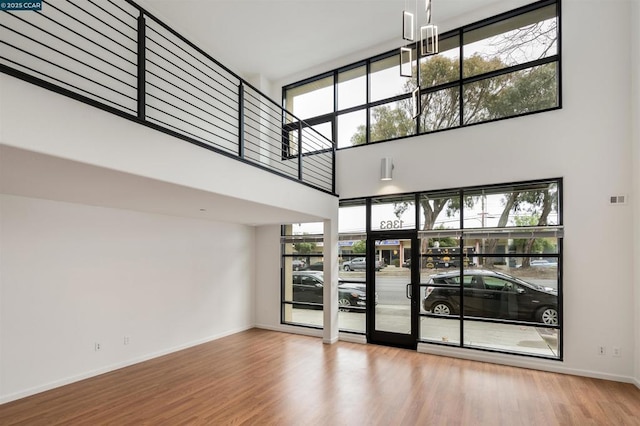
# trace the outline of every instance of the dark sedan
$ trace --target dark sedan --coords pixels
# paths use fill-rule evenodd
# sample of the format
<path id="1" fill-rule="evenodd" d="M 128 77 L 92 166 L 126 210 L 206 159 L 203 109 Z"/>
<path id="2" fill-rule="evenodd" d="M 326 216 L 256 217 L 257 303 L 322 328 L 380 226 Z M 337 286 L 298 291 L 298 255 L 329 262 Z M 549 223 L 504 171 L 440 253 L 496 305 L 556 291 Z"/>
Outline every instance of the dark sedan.
<path id="1" fill-rule="evenodd" d="M 558 325 L 558 295 L 555 289 L 527 282 L 515 277 L 497 271 L 479 270 L 466 270 L 463 275 L 464 299 L 464 316 L 471 316 L 507 319 L 538 322 L 550 325 Z M 428 283 L 435 285 L 427 287 L 423 304 L 424 310 L 440 315 L 456 315 L 460 313 L 460 272 L 449 272 L 431 276 Z"/>
<path id="2" fill-rule="evenodd" d="M 319 304 L 323 304 L 323 277 L 322 273 L 299 271 L 293 273 L 293 301 Z M 366 293 L 364 284 L 345 283 L 338 286 L 338 301 L 340 310 L 351 310 L 351 308 L 365 308 L 366 304 Z M 300 308 L 308 307 L 313 309 L 313 305 L 293 305 Z M 359 309 L 353 309 L 355 312 Z"/>

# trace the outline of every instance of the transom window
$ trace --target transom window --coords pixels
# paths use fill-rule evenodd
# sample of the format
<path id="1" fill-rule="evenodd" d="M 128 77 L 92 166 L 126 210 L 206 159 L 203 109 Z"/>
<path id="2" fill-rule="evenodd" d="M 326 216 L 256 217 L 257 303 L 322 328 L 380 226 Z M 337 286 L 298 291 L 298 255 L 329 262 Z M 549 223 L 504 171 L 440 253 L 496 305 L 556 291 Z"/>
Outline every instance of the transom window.
<path id="1" fill-rule="evenodd" d="M 295 117 L 287 117 L 287 129 L 294 129 L 322 125 L 327 129 L 321 133 L 333 136 L 338 148 L 343 148 L 390 140 L 560 108 L 560 83 L 559 9 L 556 0 L 544 0 L 443 34 L 440 38 L 440 52 L 413 62 L 413 77 L 401 77 L 399 70 L 400 59 L 398 49 L 282 88 L 284 105 Z M 285 147 L 295 138 L 288 137 L 283 140 Z"/>

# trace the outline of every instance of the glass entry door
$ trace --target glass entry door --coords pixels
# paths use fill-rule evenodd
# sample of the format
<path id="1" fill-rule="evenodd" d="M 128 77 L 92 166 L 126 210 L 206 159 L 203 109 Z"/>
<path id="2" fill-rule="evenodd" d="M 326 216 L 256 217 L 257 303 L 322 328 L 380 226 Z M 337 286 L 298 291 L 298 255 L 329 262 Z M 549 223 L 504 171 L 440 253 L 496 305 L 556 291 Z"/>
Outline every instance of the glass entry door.
<path id="1" fill-rule="evenodd" d="M 367 247 L 367 272 L 371 282 L 370 289 L 373 294 L 367 297 L 374 305 L 369 307 L 368 342 L 415 349 L 417 345 L 417 331 L 419 302 L 418 297 L 411 297 L 419 294 L 418 288 L 419 274 L 416 268 L 420 265 L 411 263 L 411 258 L 418 259 L 420 255 L 413 255 L 418 248 L 418 240 L 414 237 L 410 237 L 405 233 L 394 233 L 369 236 Z"/>

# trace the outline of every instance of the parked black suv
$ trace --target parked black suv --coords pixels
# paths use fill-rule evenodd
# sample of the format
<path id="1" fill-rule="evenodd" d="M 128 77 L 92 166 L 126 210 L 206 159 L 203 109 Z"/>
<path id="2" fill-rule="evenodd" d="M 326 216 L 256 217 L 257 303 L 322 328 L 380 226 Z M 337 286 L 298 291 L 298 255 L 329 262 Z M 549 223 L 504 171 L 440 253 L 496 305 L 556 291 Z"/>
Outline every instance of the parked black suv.
<path id="1" fill-rule="evenodd" d="M 322 304 L 323 302 L 323 274 L 320 272 L 306 271 L 293 271 L 293 301 Z M 338 286 L 338 297 L 339 309 L 346 311 L 354 307 L 359 308 L 366 308 L 366 295 L 365 284 L 347 283 L 343 283 Z M 302 308 L 314 308 L 313 306 L 307 305 L 294 305 L 295 307 Z M 359 311 L 357 308 L 352 310 Z"/>
<path id="2" fill-rule="evenodd" d="M 481 270 L 465 270 L 463 274 L 464 300 L 464 316 L 470 316 L 509 319 L 538 322 L 551 325 L 558 325 L 558 301 L 557 290 L 524 281 L 518 278 L 497 271 Z M 432 275 L 427 283 L 435 285 L 427 287 L 423 304 L 424 310 L 440 315 L 455 315 L 460 313 L 460 275 L 459 271 Z"/>

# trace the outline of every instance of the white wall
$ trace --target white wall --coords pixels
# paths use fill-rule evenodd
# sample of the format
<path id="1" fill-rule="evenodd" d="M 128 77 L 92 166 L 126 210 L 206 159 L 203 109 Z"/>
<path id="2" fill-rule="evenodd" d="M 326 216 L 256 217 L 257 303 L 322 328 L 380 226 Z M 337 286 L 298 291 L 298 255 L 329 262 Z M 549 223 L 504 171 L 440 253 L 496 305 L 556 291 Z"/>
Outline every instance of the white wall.
<path id="1" fill-rule="evenodd" d="M 252 327 L 254 322 L 253 268 L 256 260 L 254 249 L 254 228 L 250 227 L 14 196 L 0 195 L 0 303 L 1 369 L 0 402 L 3 402 Z M 102 344 L 99 353 L 94 350 L 94 342 Z M 130 336 L 130 343 L 124 346 L 124 336 Z"/>
<path id="2" fill-rule="evenodd" d="M 636 1 L 632 3 L 632 12 L 630 15 L 632 34 L 631 59 L 632 57 L 631 103 L 630 114 L 632 125 L 633 167 L 633 182 L 634 186 L 632 202 L 634 206 L 634 259 L 638 259 L 640 255 L 640 124 L 637 119 L 640 115 L 640 29 L 637 23 L 640 22 L 640 2 Z M 635 306 L 635 339 L 636 343 L 635 352 L 635 383 L 640 389 L 640 262 L 634 262 Z"/>
<path id="3" fill-rule="evenodd" d="M 640 367 L 640 361 L 633 361 L 639 332 L 634 322 L 633 246 L 631 205 L 611 207 L 608 203 L 609 195 L 630 194 L 632 190 L 631 126 L 629 86 L 631 79 L 630 66 L 631 2 L 611 2 L 566 0 L 562 2 L 563 109 L 555 111 L 398 141 L 339 151 L 337 157 L 338 192 L 342 198 L 558 177 L 564 178 L 564 221 L 566 229 L 564 248 L 564 362 L 552 364 L 528 359 L 528 366 L 546 369 L 554 368 L 573 373 L 629 381 Z M 393 157 L 395 165 L 393 182 L 384 185 L 379 179 L 379 164 L 382 157 Z M 593 22 L 606 29 L 606 37 L 593 37 Z M 599 356 L 596 349 L 599 344 L 608 347 L 607 356 Z M 616 358 L 611 356 L 613 346 L 621 347 L 622 357 Z M 316 69 L 315 74 L 328 69 Z"/>

